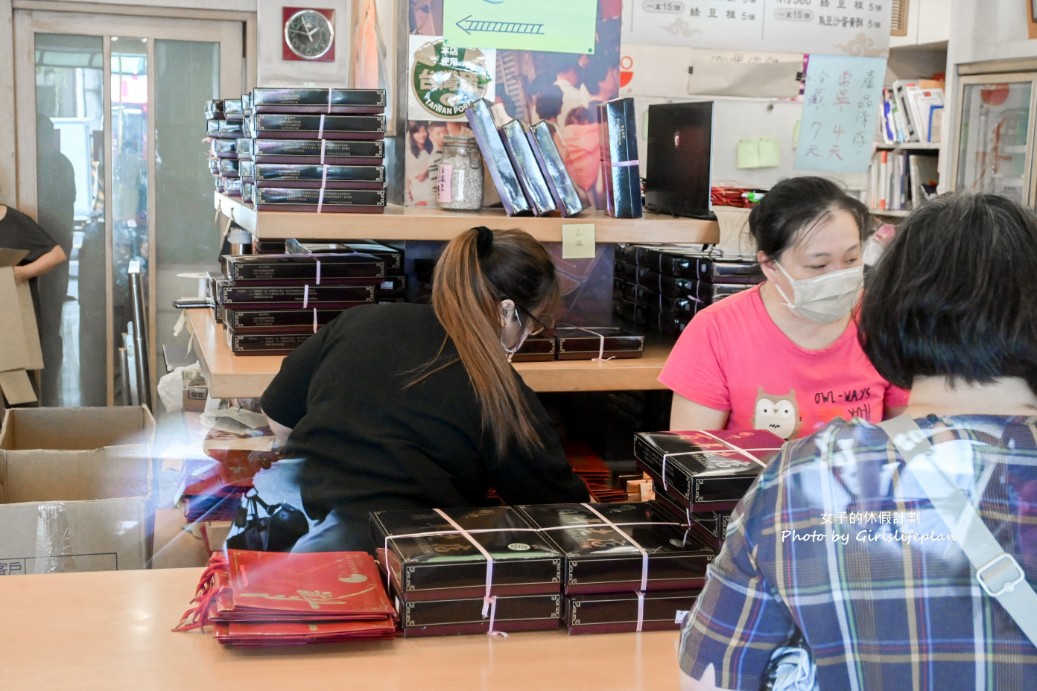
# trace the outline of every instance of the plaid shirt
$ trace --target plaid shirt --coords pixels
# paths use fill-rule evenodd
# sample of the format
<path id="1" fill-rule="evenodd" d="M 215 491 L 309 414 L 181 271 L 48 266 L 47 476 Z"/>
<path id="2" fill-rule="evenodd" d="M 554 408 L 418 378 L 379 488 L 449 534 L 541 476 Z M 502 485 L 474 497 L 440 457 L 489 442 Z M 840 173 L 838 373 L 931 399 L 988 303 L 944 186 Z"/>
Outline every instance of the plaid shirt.
<path id="1" fill-rule="evenodd" d="M 719 687 L 734 689 L 759 689 L 773 651 L 801 632 L 814 656 L 820 689 L 1037 689 L 1037 650 L 1000 606 L 983 593 L 973 576 L 974 569 L 882 430 L 868 423 L 836 420 L 816 435 L 790 442 L 762 474 L 732 516 L 724 549 L 710 568 L 709 579 L 681 633 L 680 668 L 697 679 L 713 663 Z M 936 460 L 972 501 L 1000 544 L 1020 562 L 1032 586 L 1037 580 L 1037 418 L 962 416 L 940 420 L 951 428 L 953 442 L 940 444 L 948 435 L 932 440 L 943 452 Z M 937 417 L 918 420 L 923 429 L 931 429 Z"/>

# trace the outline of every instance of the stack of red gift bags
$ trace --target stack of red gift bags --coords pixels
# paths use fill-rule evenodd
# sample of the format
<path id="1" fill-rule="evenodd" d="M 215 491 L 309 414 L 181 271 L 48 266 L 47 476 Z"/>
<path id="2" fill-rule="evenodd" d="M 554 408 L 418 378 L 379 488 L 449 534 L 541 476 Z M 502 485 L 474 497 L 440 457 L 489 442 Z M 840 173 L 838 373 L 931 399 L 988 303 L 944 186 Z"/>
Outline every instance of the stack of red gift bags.
<path id="1" fill-rule="evenodd" d="M 202 577 L 191 605 L 173 630 L 182 631 L 211 626 L 219 643 L 238 646 L 277 646 L 388 638 L 396 633 L 396 614 L 387 596 L 373 558 L 365 552 L 286 553 L 236 550 L 215 553 Z"/>

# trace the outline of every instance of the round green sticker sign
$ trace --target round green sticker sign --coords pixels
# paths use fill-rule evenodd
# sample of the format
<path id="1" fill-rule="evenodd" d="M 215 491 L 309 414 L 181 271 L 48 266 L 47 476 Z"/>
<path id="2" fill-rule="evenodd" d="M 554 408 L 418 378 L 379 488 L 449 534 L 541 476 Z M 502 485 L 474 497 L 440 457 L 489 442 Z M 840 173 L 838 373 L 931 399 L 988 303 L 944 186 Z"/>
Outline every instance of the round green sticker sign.
<path id="1" fill-rule="evenodd" d="M 414 66 L 411 78 L 413 88 L 418 100 L 424 109 L 441 118 L 452 118 L 461 116 L 465 107 L 471 102 L 484 97 L 492 78 L 486 55 L 481 49 L 461 48 L 446 45 L 440 40 L 423 44 L 414 54 Z"/>

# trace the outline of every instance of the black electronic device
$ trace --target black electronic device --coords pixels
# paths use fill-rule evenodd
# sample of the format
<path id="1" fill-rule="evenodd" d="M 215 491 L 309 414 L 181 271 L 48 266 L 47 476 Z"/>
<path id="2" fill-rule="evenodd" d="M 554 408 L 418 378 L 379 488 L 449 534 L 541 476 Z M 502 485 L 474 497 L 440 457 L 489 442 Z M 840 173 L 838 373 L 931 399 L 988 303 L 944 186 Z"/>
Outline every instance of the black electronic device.
<path id="1" fill-rule="evenodd" d="M 654 104 L 649 106 L 646 157 L 647 176 L 645 186 L 646 207 L 650 212 L 704 219 L 716 219 L 711 210 L 711 158 L 713 101 Z"/>

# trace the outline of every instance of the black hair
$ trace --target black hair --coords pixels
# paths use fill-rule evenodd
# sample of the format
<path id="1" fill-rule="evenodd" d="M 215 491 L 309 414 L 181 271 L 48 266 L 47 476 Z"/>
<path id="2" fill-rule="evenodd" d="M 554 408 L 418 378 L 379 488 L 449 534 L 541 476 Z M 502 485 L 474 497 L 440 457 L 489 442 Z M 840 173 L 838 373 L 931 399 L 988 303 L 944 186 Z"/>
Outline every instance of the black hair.
<path id="1" fill-rule="evenodd" d="M 428 138 L 422 145 L 418 145 L 413 136 L 417 131 L 424 128 L 428 134 L 428 124 L 423 121 L 410 121 L 408 128 L 408 144 L 412 154 L 416 157 L 420 155 L 421 151 L 432 153 L 434 148 L 430 140 Z"/>
<path id="2" fill-rule="evenodd" d="M 560 87 L 552 83 L 543 87 L 537 94 L 535 100 L 535 108 L 537 116 L 543 120 L 549 120 L 558 116 L 561 112 L 563 101 L 563 95 Z"/>
<path id="3" fill-rule="evenodd" d="M 447 244 L 437 262 L 433 273 L 432 306 L 448 337 L 452 341 L 467 372 L 481 409 L 483 430 L 493 437 L 498 454 L 502 457 L 514 446 L 529 454 L 544 447 L 535 420 L 501 344 L 500 301 L 510 298 L 520 310 L 541 321 L 552 321 L 560 301 L 560 282 L 550 255 L 544 246 L 527 232 L 517 229 L 493 230 L 480 226 L 461 232 Z M 432 374 L 438 365 L 434 360 L 415 381 Z"/>
<path id="4" fill-rule="evenodd" d="M 893 240 L 867 277 L 860 311 L 859 338 L 864 351 L 882 376 L 900 387 L 909 387 L 917 376 L 938 376 L 973 383 L 989 383 L 998 377 L 1020 377 L 1037 394 L 1037 262 L 1037 220 L 1031 212 L 1004 197 L 986 194 L 945 195 L 923 204 L 899 226 Z"/>
<path id="5" fill-rule="evenodd" d="M 801 239 L 801 232 L 807 232 L 834 211 L 840 210 L 848 212 L 855 218 L 863 242 L 869 218 L 866 206 L 858 200 L 850 196 L 834 182 L 826 178 L 814 176 L 801 176 L 781 180 L 765 193 L 764 198 L 751 209 L 749 216 L 749 228 L 758 249 L 772 259 L 780 259 L 782 253 Z"/>

